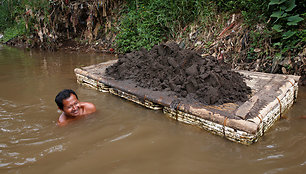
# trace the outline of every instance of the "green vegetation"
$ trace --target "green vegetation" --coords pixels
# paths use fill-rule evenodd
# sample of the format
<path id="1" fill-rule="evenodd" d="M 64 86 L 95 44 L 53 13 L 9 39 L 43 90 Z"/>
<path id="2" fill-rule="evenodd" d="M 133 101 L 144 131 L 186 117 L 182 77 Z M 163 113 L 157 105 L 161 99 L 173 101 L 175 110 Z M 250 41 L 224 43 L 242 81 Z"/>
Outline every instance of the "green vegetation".
<path id="1" fill-rule="evenodd" d="M 10 27 L 6 28 L 3 32 L 4 33 L 4 37 L 0 39 L 0 42 L 4 42 L 4 43 L 10 40 L 11 39 L 24 34 L 26 33 L 25 26 L 25 22 L 23 21 L 18 22 L 20 23 L 15 24 Z"/>
<path id="2" fill-rule="evenodd" d="M 219 12 L 228 12 L 232 13 L 241 12 L 245 21 L 246 25 L 251 25 L 259 23 L 266 22 L 269 17 L 268 5 L 269 1 L 265 0 L 220 0 L 216 1 L 217 8 Z"/>
<path id="3" fill-rule="evenodd" d="M 0 42 L 4 42 L 4 43 L 15 37 L 26 34 L 34 30 L 34 26 L 36 18 L 35 14 L 40 14 L 38 15 L 42 14 L 36 12 L 41 11 L 46 15 L 48 14 L 48 10 L 50 7 L 50 2 L 46 0 L 3 0 L 0 4 L 0 33 L 4 33 L 4 37 L 0 40 Z"/>
<path id="4" fill-rule="evenodd" d="M 0 32 L 3 33 L 4 33 L 4 37 L 0 40 L 2 42 L 6 42 L 11 39 L 17 36 L 25 33 L 25 28 L 24 21 L 21 20 L 17 18 L 20 13 L 20 8 L 18 5 L 19 2 L 17 1 L 8 0 L 4 0 L 1 2 L 0 11 Z"/>
<path id="5" fill-rule="evenodd" d="M 4 1 L 0 2 L 0 32 L 2 32 L 7 28 L 8 28 L 14 25 L 15 21 L 14 23 L 15 17 L 17 16 L 18 10 L 14 7 L 17 7 L 18 3 L 17 1 L 7 0 L 2 0 Z"/>
<path id="6" fill-rule="evenodd" d="M 182 0 L 178 1 L 166 0 L 132 0 L 127 3 L 125 9 L 125 14 L 123 14 L 120 26 L 119 34 L 117 36 L 117 46 L 121 52 L 128 52 L 143 47 L 148 49 L 162 41 L 168 38 L 175 38 L 177 31 L 181 29 L 193 21 L 197 19 L 200 14 L 204 16 L 210 6 L 208 0 L 204 0 L 200 1 L 196 0 Z"/>
<path id="7" fill-rule="evenodd" d="M 294 51 L 294 49 L 298 49 L 302 45 L 297 45 L 301 42 L 305 41 L 305 28 L 298 25 L 304 20 L 305 16 L 305 3 L 296 4 L 295 0 L 270 0 L 269 7 L 273 13 L 269 16 L 273 19 L 272 29 L 275 31 L 274 36 L 274 41 L 273 45 L 279 48 L 282 54 L 290 51 Z M 301 25 L 305 27 L 305 22 Z"/>
<path id="8" fill-rule="evenodd" d="M 218 45 L 218 36 L 229 24 L 232 14 L 238 14 L 244 23 L 240 31 L 235 30 L 236 34 L 233 39 L 239 44 L 241 39 L 247 40 L 241 48 L 229 53 L 232 60 L 237 59 L 251 62 L 257 59 L 280 61 L 285 57 L 300 54 L 305 47 L 305 9 L 306 5 L 303 0 L 222 0 L 215 1 L 209 0 L 131 0 L 127 1 L 117 0 L 102 1 L 98 0 L 87 1 L 79 0 L 74 1 L 60 0 L 2 0 L 0 8 L 0 33 L 5 35 L 0 42 L 4 42 L 21 35 L 32 36 L 26 42 L 38 45 L 52 43 L 57 46 L 59 42 L 69 39 L 90 42 L 109 36 L 106 32 L 112 32 L 116 34 L 116 51 L 124 53 L 143 48 L 150 49 L 152 46 L 168 40 L 178 40 L 191 47 L 198 46 L 205 50 L 205 54 L 213 52 L 219 54 L 222 44 Z M 190 34 L 195 35 L 191 40 Z M 102 5 L 108 3 L 108 7 Z M 119 4 L 118 8 L 115 4 Z"/>

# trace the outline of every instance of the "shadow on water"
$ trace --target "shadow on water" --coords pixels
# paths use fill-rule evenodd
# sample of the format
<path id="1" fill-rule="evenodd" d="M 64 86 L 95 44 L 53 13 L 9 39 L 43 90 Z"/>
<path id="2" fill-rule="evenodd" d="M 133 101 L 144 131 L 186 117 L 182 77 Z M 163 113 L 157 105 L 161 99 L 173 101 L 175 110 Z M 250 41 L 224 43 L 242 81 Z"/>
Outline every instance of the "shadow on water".
<path id="1" fill-rule="evenodd" d="M 289 118 L 278 121 L 255 145 L 247 146 L 234 143 L 194 127 L 182 124 L 169 119 L 159 111 L 152 111 L 109 94 L 96 91 L 77 84 L 73 68 L 94 64 L 113 59 L 112 55 L 57 52 L 27 51 L 13 48 L 4 47 L 0 49 L 0 143 L 0 173 L 121 173 L 235 173 L 302 173 L 306 168 L 306 155 L 305 151 L 306 139 L 306 119 L 299 118 L 306 115 L 306 88 L 301 86 L 297 101 L 291 109 L 284 114 Z M 94 102 L 98 109 L 97 113 L 75 122 L 65 127 L 56 127 L 56 121 L 59 115 L 54 99 L 55 95 L 64 88 L 72 88 L 77 92 L 81 101 Z"/>

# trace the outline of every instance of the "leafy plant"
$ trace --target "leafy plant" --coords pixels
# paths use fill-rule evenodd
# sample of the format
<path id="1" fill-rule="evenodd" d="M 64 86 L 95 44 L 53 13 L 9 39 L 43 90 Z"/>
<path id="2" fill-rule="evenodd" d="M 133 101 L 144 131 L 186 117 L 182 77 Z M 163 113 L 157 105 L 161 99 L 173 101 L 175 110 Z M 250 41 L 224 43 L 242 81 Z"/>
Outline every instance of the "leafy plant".
<path id="1" fill-rule="evenodd" d="M 14 1 L 12 0 L 2 0 L 4 1 L 0 2 L 0 32 L 3 32 L 6 28 L 11 27 L 15 24 L 15 18 L 18 14 L 19 8 L 17 5 L 19 4 L 19 0 Z"/>
<path id="2" fill-rule="evenodd" d="M 274 46 L 279 47 L 277 48 L 281 49 L 281 53 L 284 53 L 290 50 L 295 48 L 296 44 L 303 40 L 304 39 L 303 37 L 299 37 L 298 33 L 302 32 L 299 29 L 298 24 L 303 21 L 304 21 L 304 19 L 301 15 L 299 9 L 297 9 L 296 1 L 294 0 L 271 0 L 269 4 L 269 8 L 272 10 L 272 14 L 269 16 L 274 19 L 274 22 L 272 28 L 276 33 L 275 34 L 275 40 L 279 40 L 280 41 L 274 43 Z"/>
<path id="3" fill-rule="evenodd" d="M 0 39 L 0 42 L 3 42 L 4 43 L 18 36 L 22 35 L 26 33 L 25 27 L 25 23 L 24 21 L 20 21 L 20 22 L 13 26 L 5 29 L 4 32 L 4 37 Z"/>

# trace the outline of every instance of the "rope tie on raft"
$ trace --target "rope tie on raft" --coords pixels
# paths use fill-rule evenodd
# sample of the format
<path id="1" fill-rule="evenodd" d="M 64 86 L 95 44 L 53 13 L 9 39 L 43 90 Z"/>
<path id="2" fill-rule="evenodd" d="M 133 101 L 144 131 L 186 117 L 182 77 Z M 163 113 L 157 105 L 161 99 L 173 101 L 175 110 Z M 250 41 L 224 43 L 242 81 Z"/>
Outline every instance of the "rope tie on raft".
<path id="1" fill-rule="evenodd" d="M 227 122 L 228 117 L 225 117 L 223 124 L 223 131 L 224 137 L 226 137 L 225 130 L 226 124 L 226 120 Z"/>
<path id="2" fill-rule="evenodd" d="M 280 112 L 279 110 L 280 114 L 280 119 L 282 119 L 282 107 L 280 99 L 277 97 L 276 98 L 278 101 L 280 108 Z M 291 85 L 294 86 L 294 82 L 293 84 L 290 80 L 288 80 Z"/>
<path id="3" fill-rule="evenodd" d="M 262 119 L 260 115 L 262 114 L 258 114 L 257 116 L 260 120 L 260 124 L 262 121 Z"/>
<path id="4" fill-rule="evenodd" d="M 157 102 L 158 104 L 162 105 L 162 101 L 164 99 L 161 97 L 160 96 Z"/>
<path id="5" fill-rule="evenodd" d="M 177 105 L 176 110 L 176 120 L 178 120 L 178 114 L 180 103 L 180 101 Z"/>
<path id="6" fill-rule="evenodd" d="M 291 87 L 294 87 L 295 81 L 294 79 L 294 83 L 289 80 L 288 79 L 289 83 L 293 86 Z M 297 96 L 296 95 L 295 91 L 293 97 L 295 98 L 293 100 L 295 101 Z"/>
<path id="7" fill-rule="evenodd" d="M 282 112 L 281 102 L 279 98 L 277 97 L 275 98 L 278 100 L 280 107 L 280 120 L 282 117 L 282 115 L 281 110 Z"/>
<path id="8" fill-rule="evenodd" d="M 145 104 L 145 100 L 147 99 L 147 96 L 145 94 L 143 100 Z"/>
<path id="9" fill-rule="evenodd" d="M 289 80 L 288 80 L 293 87 L 295 85 Z"/>
<path id="10" fill-rule="evenodd" d="M 260 113 L 256 116 L 260 119 L 260 123 L 262 123 L 262 135 L 264 135 L 264 127 L 265 125 L 263 121 L 263 117 Z"/>
<path id="11" fill-rule="evenodd" d="M 264 136 L 264 135 L 265 131 L 264 133 L 265 127 L 265 122 L 261 122 L 263 123 L 262 132 L 262 136 Z"/>
<path id="12" fill-rule="evenodd" d="M 178 114 L 181 101 L 177 99 L 176 99 L 172 101 L 169 107 L 171 111 L 173 114 L 173 116 L 175 112 L 175 118 L 178 122 Z"/>

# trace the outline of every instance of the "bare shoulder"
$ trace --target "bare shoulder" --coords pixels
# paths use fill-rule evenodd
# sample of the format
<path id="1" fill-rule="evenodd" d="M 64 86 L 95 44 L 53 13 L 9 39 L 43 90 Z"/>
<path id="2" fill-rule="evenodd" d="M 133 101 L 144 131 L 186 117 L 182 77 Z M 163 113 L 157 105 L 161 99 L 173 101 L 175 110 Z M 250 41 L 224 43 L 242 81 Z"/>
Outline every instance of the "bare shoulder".
<path id="1" fill-rule="evenodd" d="M 62 126 L 66 125 L 67 124 L 67 120 L 64 114 L 61 114 L 59 117 L 57 124 L 57 125 Z"/>
<path id="2" fill-rule="evenodd" d="M 81 104 L 83 107 L 86 113 L 86 114 L 90 114 L 96 111 L 96 107 L 93 103 L 87 102 L 81 102 Z"/>

